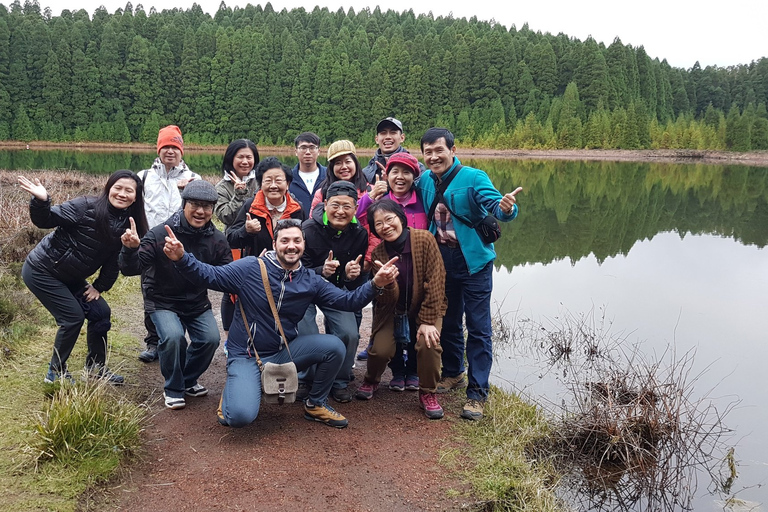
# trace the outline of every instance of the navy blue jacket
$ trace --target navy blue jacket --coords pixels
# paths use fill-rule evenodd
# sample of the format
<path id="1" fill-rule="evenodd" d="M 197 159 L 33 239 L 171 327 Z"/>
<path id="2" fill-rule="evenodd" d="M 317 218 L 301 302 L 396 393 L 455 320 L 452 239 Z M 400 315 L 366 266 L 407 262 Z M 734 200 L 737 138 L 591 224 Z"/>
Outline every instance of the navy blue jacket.
<path id="1" fill-rule="evenodd" d="M 280 335 L 265 292 L 258 259 L 262 259 L 266 265 L 270 287 L 285 334 L 289 342 L 298 337 L 297 325 L 303 317 L 310 303 L 343 311 L 357 311 L 371 301 L 375 293 L 372 283 L 369 281 L 353 291 L 346 291 L 338 288 L 314 272 L 301 265 L 296 270 L 286 271 L 277 261 L 275 252 L 271 251 L 261 258 L 251 257 L 242 258 L 224 266 L 214 266 L 203 263 L 187 252 L 175 265 L 177 270 L 195 285 L 238 295 L 246 313 L 247 321 L 255 343 L 256 350 L 261 358 L 275 354 L 280 348 Z M 229 330 L 227 346 L 229 358 L 254 357 L 239 307 L 235 306 L 235 316 Z"/>
<path id="2" fill-rule="evenodd" d="M 327 167 L 323 166 L 318 163 L 319 174 L 314 184 L 312 192 L 308 190 L 304 182 L 301 178 L 298 163 L 292 170 L 292 181 L 289 187 L 289 191 L 299 202 L 302 206 L 305 218 L 309 218 L 312 200 L 317 190 L 319 190 L 326 177 Z"/>

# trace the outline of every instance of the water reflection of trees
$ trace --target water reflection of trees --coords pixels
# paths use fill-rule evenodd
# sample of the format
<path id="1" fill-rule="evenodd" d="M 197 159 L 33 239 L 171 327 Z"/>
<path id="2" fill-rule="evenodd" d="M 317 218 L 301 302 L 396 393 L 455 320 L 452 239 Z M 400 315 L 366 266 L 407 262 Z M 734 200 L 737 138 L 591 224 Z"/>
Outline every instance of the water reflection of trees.
<path id="1" fill-rule="evenodd" d="M 672 351 L 648 358 L 635 346 L 629 346 L 623 335 L 612 333 L 605 317 L 592 313 L 579 316 L 569 314 L 541 323 L 518 319 L 510 329 L 513 346 L 536 347 L 543 374 L 560 382 L 565 392 L 556 402 L 541 405 L 554 424 L 547 442 L 541 449 L 567 475 L 560 487 L 565 500 L 582 510 L 617 511 L 690 510 L 697 490 L 698 477 L 705 474 L 710 481 L 709 489 L 727 496 L 736 475 L 732 465 L 730 475 L 719 475 L 722 459 L 726 458 L 724 418 L 736 403 L 719 403 L 707 394 L 697 396 L 693 389 L 700 376 L 691 374 L 695 352 L 678 355 Z M 731 481 L 727 489 L 721 482 Z"/>
<path id="2" fill-rule="evenodd" d="M 520 197 L 523 214 L 514 222 L 503 225 L 504 235 L 496 244 L 498 256 L 496 263 L 510 268 L 525 263 L 547 263 L 567 258 L 574 262 L 593 253 L 599 262 L 620 254 L 626 255 L 637 241 L 651 239 L 658 233 L 673 231 L 683 237 L 689 234 L 710 234 L 732 238 L 743 244 L 764 247 L 768 242 L 768 169 L 757 167 L 600 162 L 482 160 L 475 162 L 467 160 L 468 165 L 476 164 L 486 170 L 500 190 L 506 191 L 522 185 L 525 190 Z"/>

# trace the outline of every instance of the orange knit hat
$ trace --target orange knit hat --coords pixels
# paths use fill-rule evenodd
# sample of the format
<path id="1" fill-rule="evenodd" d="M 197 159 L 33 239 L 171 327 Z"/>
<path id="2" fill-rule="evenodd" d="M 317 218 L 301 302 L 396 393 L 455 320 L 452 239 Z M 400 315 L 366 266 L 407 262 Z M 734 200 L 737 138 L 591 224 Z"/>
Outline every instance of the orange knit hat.
<path id="1" fill-rule="evenodd" d="M 178 148 L 182 155 L 184 151 L 182 134 L 180 128 L 175 125 L 169 125 L 159 130 L 157 142 L 157 149 L 158 155 L 161 148 L 167 146 L 172 146 Z"/>

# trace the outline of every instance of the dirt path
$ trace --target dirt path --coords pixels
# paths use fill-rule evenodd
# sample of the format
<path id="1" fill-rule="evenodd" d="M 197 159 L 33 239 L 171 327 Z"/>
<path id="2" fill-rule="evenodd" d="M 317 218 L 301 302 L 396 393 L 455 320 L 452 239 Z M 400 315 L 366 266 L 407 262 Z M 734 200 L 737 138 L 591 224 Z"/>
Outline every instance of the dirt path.
<path id="1" fill-rule="evenodd" d="M 204 398 L 187 398 L 187 408 L 177 411 L 166 410 L 162 402 L 162 380 L 157 362 L 141 368 L 140 387 L 155 399 L 150 408 L 150 423 L 144 434 L 146 448 L 141 461 L 135 465 L 117 482 L 112 483 L 95 502 L 83 503 L 83 508 L 96 510 L 175 511 L 217 510 L 264 511 L 398 511 L 457 510 L 468 504 L 467 487 L 439 463 L 440 453 L 451 445 L 451 425 L 460 420 L 461 395 L 449 396 L 441 402 L 446 410 L 446 417 L 440 421 L 429 421 L 419 410 L 416 392 L 395 393 L 381 388 L 373 400 L 333 405 L 350 420 L 349 428 L 339 430 L 305 420 L 300 404 L 263 406 L 256 421 L 243 429 L 232 429 L 218 425 L 215 413 L 226 375 L 224 354 L 218 350 L 212 365 L 200 380 L 211 392 Z M 366 310 L 360 339 L 367 339 L 370 327 L 370 310 Z M 358 362 L 355 371 L 357 384 L 361 380 L 365 365 Z M 210 292 L 213 302 L 219 294 Z M 137 339 L 144 334 L 136 331 Z"/>

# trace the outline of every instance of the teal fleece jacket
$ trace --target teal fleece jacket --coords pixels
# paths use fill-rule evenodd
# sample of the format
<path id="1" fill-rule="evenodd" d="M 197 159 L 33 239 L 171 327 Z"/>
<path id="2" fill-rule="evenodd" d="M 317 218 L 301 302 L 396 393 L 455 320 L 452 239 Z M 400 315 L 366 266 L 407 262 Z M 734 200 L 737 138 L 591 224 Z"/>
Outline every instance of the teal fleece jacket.
<path id="1" fill-rule="evenodd" d="M 475 225 L 489 214 L 501 221 L 507 222 L 516 218 L 519 210 L 516 204 L 508 215 L 498 206 L 503 196 L 494 186 L 488 176 L 484 171 L 464 165 L 449 185 L 444 195 L 444 199 L 449 209 Z M 483 269 L 487 263 L 494 260 L 496 256 L 493 244 L 487 244 L 482 241 L 476 230 L 465 223 L 455 219 L 454 224 L 456 235 L 470 274 L 476 273 Z M 436 175 L 428 171 L 418 180 L 417 189 L 426 210 L 429 211 L 436 194 Z M 446 178 L 456 171 L 456 167 L 461 163 L 455 156 L 453 165 L 442 178 Z M 434 234 L 437 230 L 433 219 L 428 219 L 430 231 Z"/>

